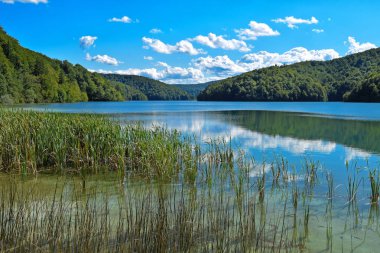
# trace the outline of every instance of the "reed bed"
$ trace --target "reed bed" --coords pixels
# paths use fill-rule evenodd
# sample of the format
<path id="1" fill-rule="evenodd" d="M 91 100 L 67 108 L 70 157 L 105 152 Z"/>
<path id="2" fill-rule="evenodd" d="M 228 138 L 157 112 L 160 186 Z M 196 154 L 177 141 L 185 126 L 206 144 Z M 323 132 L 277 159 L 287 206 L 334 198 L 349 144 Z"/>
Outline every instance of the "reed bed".
<path id="1" fill-rule="evenodd" d="M 191 152 L 190 143 L 180 136 L 178 132 L 169 131 L 163 128 L 145 129 L 139 125 L 123 126 L 105 117 L 93 115 L 80 115 L 56 113 L 45 113 L 29 111 L 0 109 L 0 171 L 22 174 L 36 174 L 40 172 L 62 172 L 99 173 L 107 171 L 116 171 L 122 174 L 133 171 L 149 178 L 168 178 L 177 175 L 183 164 L 190 164 L 185 158 L 192 158 L 185 152 Z"/>
<path id="2" fill-rule="evenodd" d="M 58 181 L 51 194 L 43 195 L 38 188 L 28 187 L 16 178 L 9 176 L 13 183 L 0 186 L 0 251 L 19 252 L 187 252 L 265 252 L 269 251 L 282 252 L 297 251 L 305 248 L 307 237 L 305 223 L 297 217 L 298 211 L 290 213 L 287 207 L 292 203 L 292 197 L 281 191 L 277 192 L 277 196 L 284 204 L 273 202 L 269 199 L 260 199 L 253 182 L 249 182 L 248 177 L 241 177 L 246 173 L 245 169 L 239 172 L 233 172 L 225 161 L 215 157 L 214 163 L 211 167 L 202 167 L 213 174 L 212 183 L 208 182 L 206 177 L 200 176 L 195 184 L 184 183 L 180 184 L 154 183 L 141 182 L 137 185 L 135 179 L 126 179 L 123 185 L 117 184 L 115 191 L 111 192 L 95 186 L 83 193 L 81 185 L 70 180 L 66 181 L 62 180 Z"/>
<path id="3" fill-rule="evenodd" d="M 124 126 L 100 116 L 60 114 L 1 110 L 0 115 L 0 169 L 7 174 L 0 174 L 0 252 L 308 252 L 359 251 L 364 244 L 364 253 L 375 248 L 380 229 L 378 205 L 379 189 L 379 175 L 376 168 L 369 171 L 369 177 L 360 177 L 356 169 L 349 170 L 347 165 L 347 181 L 343 187 L 336 186 L 332 175 L 318 163 L 307 160 L 301 168 L 294 168 L 282 157 L 270 163 L 258 163 L 242 151 L 235 151 L 227 142 L 211 141 L 204 146 L 199 145 L 175 132 L 170 132 L 163 128 L 145 129 L 140 126 Z M 31 179 L 19 175 L 36 175 L 41 172 L 60 173 L 61 177 L 42 192 L 40 175 Z M 358 204 L 361 196 L 366 196 L 367 210 Z M 113 178 L 115 182 L 104 187 L 105 178 Z M 93 175 L 100 175 L 96 181 Z M 372 187 L 358 187 L 367 184 Z M 341 215 L 346 209 L 348 215 Z"/>

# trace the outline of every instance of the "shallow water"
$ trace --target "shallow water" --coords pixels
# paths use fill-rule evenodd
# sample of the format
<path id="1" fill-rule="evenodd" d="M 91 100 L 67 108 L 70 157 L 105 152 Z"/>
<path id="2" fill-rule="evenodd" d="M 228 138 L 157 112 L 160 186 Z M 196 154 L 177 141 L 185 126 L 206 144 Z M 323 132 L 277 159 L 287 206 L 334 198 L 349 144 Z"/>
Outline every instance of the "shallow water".
<path id="1" fill-rule="evenodd" d="M 227 141 L 231 141 L 235 149 L 240 148 L 248 152 L 259 162 L 271 161 L 276 157 L 284 157 L 292 164 L 299 166 L 305 158 L 320 162 L 326 168 L 333 171 L 334 176 L 339 180 L 346 166 L 346 162 L 363 167 L 369 166 L 374 167 L 379 165 L 380 157 L 380 104 L 356 103 L 293 103 L 275 102 L 271 103 L 257 102 L 207 102 L 185 101 L 145 101 L 143 102 L 115 102 L 105 103 L 101 102 L 89 103 L 65 104 L 32 105 L 27 107 L 32 109 L 76 113 L 99 113 L 109 115 L 125 123 L 136 122 L 141 122 L 147 127 L 157 125 L 179 130 L 184 134 L 197 135 L 203 142 L 213 138 L 223 138 Z"/>
<path id="2" fill-rule="evenodd" d="M 139 122 L 147 127 L 158 126 L 163 126 L 181 131 L 184 135 L 195 135 L 200 142 L 204 143 L 212 139 L 222 139 L 231 144 L 236 151 L 241 149 L 254 158 L 258 164 L 268 164 L 277 159 L 285 158 L 292 167 L 301 168 L 306 160 L 318 161 L 322 170 L 331 171 L 336 183 L 341 184 L 347 181 L 346 168 L 348 163 L 350 168 L 359 167 L 361 176 L 367 177 L 369 168 L 380 167 L 380 104 L 360 103 L 325 103 L 243 102 L 207 102 L 185 101 L 144 101 L 142 102 L 99 102 L 64 104 L 28 105 L 27 108 L 36 110 L 75 113 L 97 113 L 107 115 L 125 124 Z M 251 175 L 255 176 L 258 172 L 252 171 Z"/>
<path id="3" fill-rule="evenodd" d="M 231 144 L 235 151 L 241 149 L 255 158 L 257 164 L 266 165 L 277 159 L 284 158 L 295 171 L 301 173 L 306 160 L 317 161 L 321 180 L 314 190 L 315 194 L 311 203 L 310 238 L 307 244 L 310 251 L 319 252 L 334 250 L 353 250 L 357 252 L 376 252 L 379 236 L 379 210 L 370 208 L 368 174 L 370 168 L 380 168 L 380 104 L 322 103 L 245 103 L 223 102 L 197 102 L 193 101 L 179 102 L 148 102 L 137 102 L 87 103 L 69 104 L 27 105 L 28 109 L 75 113 L 94 113 L 105 114 L 124 124 L 139 122 L 148 127 L 161 126 L 181 131 L 185 135 L 194 135 L 203 143 L 211 139 L 220 138 Z M 354 207 L 347 203 L 347 177 L 357 172 L 358 177 L 365 179 L 360 184 L 360 190 Z M 329 217 L 326 206 L 327 183 L 323 178 L 326 172 L 331 172 L 334 179 L 334 198 L 331 217 Z M 253 181 L 264 166 L 259 167 L 249 173 Z M 334 245 L 328 245 L 327 230 L 330 226 Z M 300 179 L 296 183 L 301 190 L 306 181 L 300 173 Z M 130 184 L 126 184 L 124 191 L 128 191 Z M 279 198 L 275 196 L 270 200 L 275 202 Z M 270 192 L 271 184 L 269 183 L 266 190 Z M 288 214 L 291 215 L 291 207 Z"/>

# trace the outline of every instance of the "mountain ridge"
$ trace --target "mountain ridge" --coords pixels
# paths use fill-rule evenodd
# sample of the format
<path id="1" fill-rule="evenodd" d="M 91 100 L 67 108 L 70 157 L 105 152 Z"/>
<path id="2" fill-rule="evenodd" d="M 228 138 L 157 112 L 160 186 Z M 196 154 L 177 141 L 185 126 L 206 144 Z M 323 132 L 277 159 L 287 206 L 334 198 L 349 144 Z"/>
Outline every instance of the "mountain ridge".
<path id="1" fill-rule="evenodd" d="M 255 70 L 222 80 L 210 85 L 197 96 L 198 100 L 203 101 L 335 101 L 376 102 L 380 101 L 380 78 L 378 77 L 380 72 L 380 49 L 378 48 L 328 61 L 313 61 L 303 62 L 282 66 L 276 66 Z"/>
<path id="2" fill-rule="evenodd" d="M 160 81 L 145 77 L 142 76 L 132 75 L 108 74 L 102 74 L 106 79 L 119 82 L 130 86 L 141 91 L 149 100 L 189 100 L 193 97 L 185 91 L 173 85 L 170 85 Z"/>

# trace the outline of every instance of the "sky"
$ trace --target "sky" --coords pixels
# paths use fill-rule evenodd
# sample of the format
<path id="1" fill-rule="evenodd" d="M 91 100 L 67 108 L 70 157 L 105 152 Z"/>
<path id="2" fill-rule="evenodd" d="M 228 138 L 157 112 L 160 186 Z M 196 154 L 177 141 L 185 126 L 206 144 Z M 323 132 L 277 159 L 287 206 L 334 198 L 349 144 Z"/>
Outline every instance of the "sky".
<path id="1" fill-rule="evenodd" d="M 82 65 L 91 71 L 106 73 L 133 74 L 149 77 L 169 83 L 199 83 L 222 79 L 256 69 L 276 65 L 281 65 L 310 60 L 329 60 L 375 48 L 380 44 L 380 21 L 379 17 L 380 1 L 366 0 L 316 0 L 312 1 L 298 0 L 200 0 L 184 1 L 164 0 L 160 1 L 146 0 L 103 1 L 97 0 L 0 0 L 0 24 L 7 33 L 19 40 L 21 45 L 50 57 Z"/>

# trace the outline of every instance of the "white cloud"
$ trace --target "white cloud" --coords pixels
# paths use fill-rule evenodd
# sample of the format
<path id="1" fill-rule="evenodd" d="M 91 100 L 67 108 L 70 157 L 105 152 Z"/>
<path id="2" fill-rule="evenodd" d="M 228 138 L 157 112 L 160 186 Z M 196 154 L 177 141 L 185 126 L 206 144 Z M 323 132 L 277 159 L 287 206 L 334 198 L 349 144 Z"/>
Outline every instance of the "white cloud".
<path id="1" fill-rule="evenodd" d="M 157 28 L 154 28 L 149 31 L 151 34 L 157 34 L 162 33 L 162 30 Z"/>
<path id="2" fill-rule="evenodd" d="M 147 69 L 130 68 L 125 70 L 109 71 L 101 70 L 97 70 L 97 72 L 104 73 L 113 73 L 125 75 L 138 75 L 147 77 L 167 82 L 168 83 L 176 83 L 185 81 L 189 82 L 193 82 L 197 80 L 203 80 L 204 76 L 201 70 L 191 67 L 187 68 L 177 67 L 173 67 L 163 62 L 159 62 L 156 68 L 145 68 Z"/>
<path id="3" fill-rule="evenodd" d="M 198 83 L 217 80 L 257 69 L 263 68 L 276 65 L 286 65 L 306 61 L 324 61 L 339 58 L 339 53 L 332 49 L 311 50 L 301 47 L 297 47 L 283 53 L 275 53 L 264 51 L 254 53 L 246 54 L 238 60 L 232 60 L 226 55 L 212 57 L 210 56 L 200 57 L 192 60 L 188 67 L 174 67 L 160 61 L 156 67 L 143 69 L 137 68 L 131 68 L 123 70 L 111 71 L 97 70 L 99 71 L 122 74 L 140 75 L 163 81 L 167 83 Z M 144 37 L 143 40 L 147 48 L 151 48 L 158 53 L 169 54 L 180 52 L 195 55 L 203 53 L 201 49 L 194 48 L 190 41 L 186 40 L 181 41 L 173 45 L 166 44 L 159 40 Z M 198 36 L 191 41 L 204 39 L 204 44 L 213 47 L 226 47 L 219 44 L 228 41 L 221 36 L 212 35 L 206 36 Z M 92 60 L 114 65 L 120 63 L 112 57 L 98 56 L 89 58 Z M 144 60 L 153 60 L 152 56 L 144 56 Z"/>
<path id="4" fill-rule="evenodd" d="M 146 60 L 151 61 L 155 59 L 151 56 L 144 56 L 144 60 Z"/>
<path id="5" fill-rule="evenodd" d="M 286 65 L 306 61 L 323 61 L 338 58 L 339 54 L 334 49 L 311 50 L 301 47 L 297 47 L 283 53 L 273 53 L 265 51 L 255 53 L 245 54 L 240 60 L 232 60 L 226 55 L 213 57 L 209 56 L 196 58 L 189 65 L 189 67 L 174 67 L 159 61 L 156 67 L 143 69 L 136 68 L 132 68 L 124 70 L 111 71 L 97 70 L 100 72 L 135 75 L 140 75 L 170 83 L 200 83 L 218 80 L 257 69 L 278 65 Z"/>
<path id="6" fill-rule="evenodd" d="M 229 76 L 232 75 L 236 75 L 234 74 L 245 72 L 245 69 L 237 64 L 237 63 L 233 61 L 226 55 L 222 56 L 218 56 L 214 57 L 209 56 L 205 57 L 201 57 L 193 61 L 193 65 L 209 74 L 214 75 L 221 77 Z"/>
<path id="7" fill-rule="evenodd" d="M 314 24 L 318 24 L 319 22 L 315 17 L 311 17 L 311 19 L 306 19 L 296 18 L 293 16 L 287 16 L 289 17 L 274 19 L 275 20 L 271 20 L 276 23 L 282 23 L 287 24 L 288 27 L 292 29 L 297 28 L 299 27 L 296 25 L 303 24 L 307 24 L 309 25 Z"/>
<path id="8" fill-rule="evenodd" d="M 107 55 L 101 55 L 91 56 L 88 52 L 86 55 L 86 60 L 89 61 L 94 61 L 100 63 L 116 66 L 118 66 L 121 62 L 117 60 L 117 59 Z"/>
<path id="9" fill-rule="evenodd" d="M 159 53 L 165 54 L 180 53 L 186 53 L 191 55 L 195 55 L 202 54 L 205 52 L 201 49 L 196 49 L 192 44 L 192 43 L 187 40 L 183 40 L 178 42 L 174 45 L 166 44 L 163 42 L 157 39 L 147 38 L 148 37 L 143 37 L 142 41 L 146 44 L 145 48 L 151 48 L 155 51 Z"/>
<path id="10" fill-rule="evenodd" d="M 226 50 L 238 50 L 242 52 L 246 52 L 250 51 L 250 49 L 246 43 L 246 42 L 239 40 L 234 39 L 228 40 L 226 39 L 222 36 L 218 36 L 212 33 L 209 33 L 208 36 L 204 36 L 200 35 L 197 36 L 193 39 L 192 40 L 209 47 L 214 49 L 219 48 Z"/>
<path id="11" fill-rule="evenodd" d="M 132 23 L 133 21 L 132 19 L 127 16 L 122 16 L 124 17 L 118 18 L 114 17 L 108 20 L 108 22 L 113 22 L 128 23 Z"/>
<path id="12" fill-rule="evenodd" d="M 243 56 L 239 63 L 240 65 L 245 67 L 247 70 L 251 70 L 261 68 L 277 65 L 286 65 L 300 62 L 309 61 L 323 61 L 335 59 L 340 57 L 338 52 L 332 49 L 313 50 L 309 50 L 305 48 L 301 47 L 296 47 L 282 54 L 263 51 L 257 53 L 247 54 Z"/>
<path id="13" fill-rule="evenodd" d="M 258 69 L 276 65 L 286 65 L 306 61 L 322 61 L 334 59 L 339 57 L 339 53 L 332 49 L 316 50 L 308 50 L 302 47 L 296 47 L 282 54 L 264 51 L 244 55 L 240 60 L 236 61 L 231 60 L 227 55 L 212 57 L 211 56 L 203 57 L 193 60 L 193 65 L 208 74 L 220 77 L 227 77 Z"/>
<path id="14" fill-rule="evenodd" d="M 38 4 L 41 3 L 45 4 L 48 3 L 48 0 L 0 0 L 0 2 L 6 3 L 9 4 L 14 4 L 15 2 L 26 3 Z"/>
<path id="15" fill-rule="evenodd" d="M 347 55 L 352 54 L 363 52 L 368 50 L 371 49 L 377 48 L 378 47 L 374 44 L 368 42 L 360 44 L 361 43 L 357 42 L 355 38 L 350 36 L 349 38 L 348 36 L 349 51 L 348 49 Z"/>
<path id="16" fill-rule="evenodd" d="M 313 32 L 318 33 L 323 33 L 324 31 L 324 29 L 312 29 Z"/>
<path id="17" fill-rule="evenodd" d="M 83 48 L 88 48 L 94 45 L 95 41 L 99 38 L 92 36 L 82 36 L 80 39 L 80 46 Z"/>
<path id="18" fill-rule="evenodd" d="M 277 31 L 273 30 L 270 26 L 264 23 L 259 23 L 255 21 L 251 21 L 249 24 L 249 28 L 247 29 L 236 29 L 235 31 L 240 39 L 245 40 L 255 40 L 259 37 L 270 36 L 277 36 L 281 34 Z"/>

